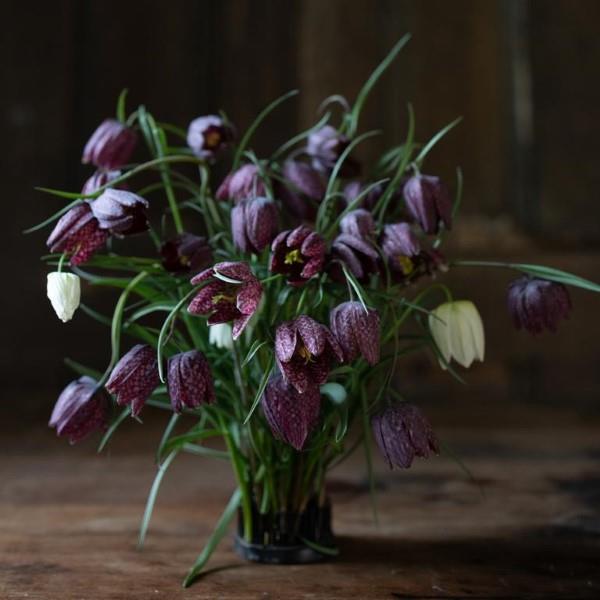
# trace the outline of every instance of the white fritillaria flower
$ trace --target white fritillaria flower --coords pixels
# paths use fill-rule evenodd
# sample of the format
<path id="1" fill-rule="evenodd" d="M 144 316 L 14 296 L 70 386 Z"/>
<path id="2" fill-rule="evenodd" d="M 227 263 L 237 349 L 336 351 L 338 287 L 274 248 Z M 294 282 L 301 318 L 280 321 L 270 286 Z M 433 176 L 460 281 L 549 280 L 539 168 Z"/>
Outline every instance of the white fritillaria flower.
<path id="1" fill-rule="evenodd" d="M 64 322 L 71 320 L 75 311 L 78 307 L 80 303 L 80 278 L 76 275 L 72 273 L 62 272 L 53 272 L 48 274 L 47 279 L 47 295 L 58 317 Z"/>
<path id="2" fill-rule="evenodd" d="M 219 348 L 233 350 L 232 326 L 228 323 L 221 323 L 219 324 L 211 325 L 209 328 L 209 342 Z"/>
<path id="3" fill-rule="evenodd" d="M 474 304 L 469 301 L 464 300 L 444 303 L 433 310 L 429 317 L 429 327 L 433 337 L 446 363 L 453 359 L 467 369 L 475 359 L 483 362 L 485 345 L 483 324 L 478 311 Z M 445 364 L 440 361 L 443 368 L 447 368 Z"/>

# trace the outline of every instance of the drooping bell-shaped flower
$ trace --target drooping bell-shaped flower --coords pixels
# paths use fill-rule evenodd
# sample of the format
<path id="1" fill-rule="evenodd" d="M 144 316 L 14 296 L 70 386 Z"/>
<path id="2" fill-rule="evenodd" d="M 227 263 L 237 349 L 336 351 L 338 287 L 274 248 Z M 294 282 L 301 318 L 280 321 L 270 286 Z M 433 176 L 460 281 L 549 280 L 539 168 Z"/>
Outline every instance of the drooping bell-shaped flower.
<path id="1" fill-rule="evenodd" d="M 174 273 L 194 273 L 208 266 L 213 261 L 212 249 L 209 244 L 207 238 L 184 232 L 172 239 L 167 241 L 161 245 L 160 252 L 162 259 L 162 264 L 165 270 Z"/>
<path id="2" fill-rule="evenodd" d="M 568 289 L 562 284 L 557 282 L 525 276 L 514 281 L 509 285 L 508 294 L 508 309 L 517 329 L 523 328 L 532 334 L 539 334 L 545 329 L 555 332 L 560 321 L 568 318 L 572 305 Z"/>
<path id="3" fill-rule="evenodd" d="M 302 225 L 294 229 L 281 232 L 273 241 L 271 248 L 270 271 L 276 273 L 281 273 L 287 276 L 288 283 L 292 285 L 300 285 L 322 271 L 325 258 L 325 240 L 319 235 L 306 226 Z"/>
<path id="4" fill-rule="evenodd" d="M 82 159 L 82 163 L 91 163 L 101 169 L 108 170 L 117 169 L 127 164 L 134 150 L 137 140 L 136 132 L 119 121 L 114 119 L 105 119 L 91 136 L 84 149 Z"/>
<path id="5" fill-rule="evenodd" d="M 305 162 L 293 160 L 288 160 L 284 163 L 282 171 L 284 180 L 277 188 L 277 195 L 292 214 L 301 219 L 312 220 L 316 217 L 318 205 L 324 197 L 326 188 L 324 179 L 321 173 Z"/>
<path id="6" fill-rule="evenodd" d="M 52 306 L 60 320 L 66 322 L 72 319 L 73 315 L 80 303 L 81 288 L 80 283 L 80 278 L 76 275 L 72 273 L 62 272 L 52 272 L 47 275 L 47 295 L 50 300 Z"/>
<path id="7" fill-rule="evenodd" d="M 313 167 L 318 170 L 327 173 L 331 171 L 342 154 L 347 148 L 350 142 L 348 138 L 330 125 L 326 125 L 321 128 L 311 133 L 308 137 L 306 149 L 307 154 L 311 157 Z M 344 177 L 351 177 L 357 175 L 360 170 L 360 166 L 351 156 L 347 156 L 340 170 L 340 175 Z"/>
<path id="8" fill-rule="evenodd" d="M 301 315 L 293 320 L 281 323 L 276 330 L 275 343 L 275 351 L 276 361 L 285 379 L 300 393 L 304 393 L 308 390 L 319 386 L 325 383 L 332 365 L 336 360 L 342 362 L 344 358 L 340 345 L 331 332 L 326 326 L 305 315 Z"/>
<path id="9" fill-rule="evenodd" d="M 378 271 L 378 260 L 379 256 L 374 246 L 368 239 L 354 235 L 343 233 L 336 237 L 333 241 L 331 249 L 331 256 L 332 260 L 329 265 L 329 273 L 336 281 L 344 281 L 344 276 L 339 263 L 343 263 L 359 282 L 366 282 L 370 275 Z"/>
<path id="10" fill-rule="evenodd" d="M 232 339 L 238 338 L 259 306 L 262 295 L 262 285 L 246 263 L 236 262 L 221 262 L 195 276 L 190 282 L 195 285 L 204 282 L 208 282 L 193 299 L 188 307 L 188 312 L 197 315 L 210 315 L 208 319 L 208 325 L 212 325 L 229 322 L 233 322 Z"/>
<path id="11" fill-rule="evenodd" d="M 356 209 L 349 212 L 341 219 L 339 227 L 342 233 L 355 236 L 367 240 L 371 239 L 375 232 L 375 223 L 372 215 L 368 210 L 362 209 Z"/>
<path id="12" fill-rule="evenodd" d="M 384 192 L 385 188 L 383 184 L 376 185 L 355 205 L 355 208 L 363 208 L 369 210 L 373 210 Z M 353 180 L 346 184 L 343 189 L 343 194 L 346 205 L 349 205 L 354 202 L 359 195 L 363 192 L 368 185 L 357 180 Z M 397 197 L 399 193 L 394 193 L 393 197 Z"/>
<path id="13" fill-rule="evenodd" d="M 439 454 L 439 446 L 435 435 L 428 421 L 417 407 L 408 403 L 401 403 L 387 408 L 381 413 L 372 418 L 372 428 L 375 441 L 390 467 L 409 468 L 415 457 L 428 458 L 433 454 Z"/>
<path id="14" fill-rule="evenodd" d="M 415 271 L 416 263 L 415 258 L 420 255 L 421 250 L 419 241 L 408 223 L 401 222 L 392 224 L 385 225 L 381 237 L 381 246 L 382 252 L 391 270 L 403 277 L 408 277 Z"/>
<path id="15" fill-rule="evenodd" d="M 71 382 L 61 393 L 55 405 L 49 422 L 49 426 L 56 429 L 57 435 L 67 437 L 71 444 L 78 442 L 94 431 L 106 429 L 109 416 L 109 401 L 102 389 L 99 389 L 96 381 L 89 376 L 83 376 Z"/>
<path id="16" fill-rule="evenodd" d="M 195 349 L 187 352 L 176 354 L 168 360 L 167 385 L 172 407 L 175 412 L 179 413 L 185 408 L 193 409 L 205 404 L 211 404 L 215 399 L 213 379 L 209 364 L 203 353 Z"/>
<path id="17" fill-rule="evenodd" d="M 133 417 L 138 415 L 147 400 L 160 382 L 158 368 L 156 351 L 151 346 L 143 344 L 139 344 L 130 349 L 116 364 L 105 387 L 112 394 L 116 395 L 116 400 L 119 405 L 130 405 Z"/>
<path id="18" fill-rule="evenodd" d="M 330 328 L 341 348 L 344 355 L 344 362 L 351 362 L 360 356 L 364 357 L 369 364 L 374 365 L 379 361 L 380 353 L 380 319 L 377 311 L 368 307 L 367 312 L 359 301 L 347 301 L 335 307 L 330 314 Z"/>
<path id="19" fill-rule="evenodd" d="M 234 245 L 243 252 L 258 253 L 268 246 L 276 235 L 278 226 L 278 216 L 276 204 L 268 198 L 260 197 L 256 198 L 249 198 L 240 201 L 231 209 L 231 226 Z"/>
<path id="20" fill-rule="evenodd" d="M 433 310 L 429 317 L 429 329 L 445 362 L 441 361 L 441 366 L 445 369 L 447 364 L 453 359 L 467 369 L 475 360 L 484 361 L 485 341 L 483 324 L 476 306 L 470 301 L 462 300 L 444 303 Z"/>
<path id="21" fill-rule="evenodd" d="M 290 445 L 298 451 L 302 450 L 308 437 L 318 422 L 320 407 L 320 393 L 318 387 L 310 388 L 303 393 L 299 393 L 294 386 L 291 385 L 278 373 L 270 379 L 261 398 L 261 406 L 266 419 L 275 437 Z"/>
<path id="22" fill-rule="evenodd" d="M 91 177 L 87 179 L 83 186 L 82 191 L 83 196 L 92 194 L 102 187 L 112 184 L 112 182 L 119 178 L 122 174 L 120 170 L 113 170 L 107 171 L 101 170 L 97 170 Z M 111 187 L 122 189 L 126 189 L 126 182 L 123 182 L 117 185 L 111 185 Z"/>
<path id="23" fill-rule="evenodd" d="M 209 330 L 209 343 L 220 349 L 232 350 L 234 346 L 233 344 L 232 329 L 231 325 L 228 323 L 219 323 L 211 326 Z"/>
<path id="24" fill-rule="evenodd" d="M 75 266 L 86 262 L 100 247 L 104 245 L 109 235 L 107 231 L 101 229 L 98 221 L 94 216 L 88 202 L 82 202 L 72 208 L 60 218 L 50 235 L 46 243 L 51 252 L 63 252 L 71 255 L 70 261 L 71 265 Z"/>
<path id="25" fill-rule="evenodd" d="M 187 133 L 187 144 L 196 156 L 205 160 L 213 159 L 230 144 L 234 136 L 233 130 L 229 124 L 225 123 L 221 117 L 216 115 L 207 115 L 195 119 L 190 123 Z"/>
<path id="26" fill-rule="evenodd" d="M 424 175 L 415 175 L 406 182 L 403 189 L 403 193 L 408 211 L 421 227 L 426 234 L 437 234 L 442 223 L 447 230 L 451 229 L 452 217 L 452 203 L 448 189 L 439 177 Z"/>
<path id="27" fill-rule="evenodd" d="M 148 230 L 148 222 L 146 213 L 149 203 L 143 198 L 138 195 L 128 191 L 108 188 L 97 198 L 90 203 L 91 209 L 101 228 L 107 230 L 116 235 L 123 236 L 139 233 Z"/>
<path id="28" fill-rule="evenodd" d="M 244 165 L 237 170 L 227 175 L 217 190 L 215 196 L 218 200 L 232 200 L 236 202 L 247 198 L 264 197 L 266 194 L 266 189 L 264 183 L 260 177 L 260 172 L 257 166 L 249 163 Z"/>

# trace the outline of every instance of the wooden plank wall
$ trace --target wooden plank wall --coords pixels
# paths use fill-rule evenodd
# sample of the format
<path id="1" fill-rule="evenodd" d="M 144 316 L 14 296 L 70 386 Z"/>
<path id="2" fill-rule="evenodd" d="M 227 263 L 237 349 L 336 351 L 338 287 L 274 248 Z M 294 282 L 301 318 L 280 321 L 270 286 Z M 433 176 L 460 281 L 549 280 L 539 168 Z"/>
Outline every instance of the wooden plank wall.
<path id="1" fill-rule="evenodd" d="M 257 137 L 257 150 L 263 152 L 313 121 L 320 101 L 332 92 L 352 98 L 373 67 L 404 32 L 411 31 L 414 38 L 368 102 L 361 127 L 385 129 L 385 136 L 360 150 L 364 160 L 405 135 L 407 101 L 415 104 L 419 138 L 425 139 L 460 114 L 464 122 L 433 153 L 426 169 L 452 180 L 456 165 L 462 165 L 466 180 L 463 218 L 449 250 L 456 254 L 553 262 L 600 281 L 598 258 L 600 170 L 598 164 L 600 131 L 598 68 L 600 44 L 595 25 L 600 17 L 600 4 L 594 0 L 326 0 L 117 1 L 62 0 L 34 5 L 13 0 L 6 3 L 9 26 L 0 40 L 3 90 L 0 100 L 5 151 L 2 163 L 4 190 L 1 253 L 17 294 L 1 294 L 3 314 L 21 314 L 5 323 L 1 358 L 6 392 L 20 410 L 48 412 L 50 392 L 59 389 L 68 376 L 58 360 L 64 354 L 102 366 L 107 346 L 106 333 L 83 317 L 65 328 L 53 319 L 43 294 L 45 274 L 36 257 L 43 252 L 44 234 L 23 239 L 19 231 L 57 208 L 57 202 L 31 191 L 34 185 L 78 189 L 87 172 L 79 163 L 81 147 L 98 120 L 113 112 L 116 95 L 128 86 L 132 103 L 145 103 L 158 117 L 185 125 L 194 116 L 223 107 L 242 130 L 261 107 L 294 86 L 303 89 L 300 98 L 281 107 Z M 474 402 L 483 395 L 562 401 L 566 398 L 580 411 L 593 411 L 600 386 L 598 300 L 589 294 L 575 293 L 576 310 L 569 327 L 534 342 L 512 331 L 504 309 L 505 276 L 456 273 L 450 276 L 459 291 L 477 299 L 488 328 L 489 351 L 486 365 L 473 373 L 474 385 L 467 391 L 446 384 L 429 361 L 418 360 L 403 371 L 406 389 L 417 395 Z"/>

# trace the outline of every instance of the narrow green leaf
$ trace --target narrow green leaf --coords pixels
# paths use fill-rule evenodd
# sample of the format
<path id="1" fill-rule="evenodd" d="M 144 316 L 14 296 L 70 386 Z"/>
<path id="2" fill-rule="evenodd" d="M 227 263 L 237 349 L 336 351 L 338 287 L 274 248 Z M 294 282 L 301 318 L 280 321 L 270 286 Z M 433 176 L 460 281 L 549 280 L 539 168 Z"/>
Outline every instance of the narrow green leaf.
<path id="1" fill-rule="evenodd" d="M 423 160 L 429 152 L 443 137 L 459 123 L 462 121 L 462 117 L 459 117 L 447 125 L 434 135 L 429 141 L 422 149 L 418 156 L 416 157 L 415 161 L 418 165 L 422 164 Z"/>
<path id="2" fill-rule="evenodd" d="M 39 230 L 43 228 L 57 220 L 64 214 L 72 208 L 81 202 L 78 195 L 77 197 L 78 199 L 70 203 L 40 223 L 27 229 L 22 232 L 24 234 L 29 234 Z"/>
<path id="3" fill-rule="evenodd" d="M 352 273 L 347 269 L 346 265 L 342 263 L 342 269 L 346 278 L 354 290 L 357 295 L 360 302 L 365 312 L 368 312 L 367 304 L 371 304 L 368 297 L 366 293 L 360 284 L 356 279 Z"/>
<path id="4" fill-rule="evenodd" d="M 196 455 L 201 456 L 212 458 L 216 458 L 229 461 L 230 459 L 230 454 L 227 452 L 203 446 L 189 443 L 183 445 L 181 449 L 186 452 Z"/>
<path id="5" fill-rule="evenodd" d="M 98 447 L 97 452 L 101 453 L 112 436 L 118 428 L 125 420 L 130 414 L 130 408 L 126 406 L 119 415 L 113 422 L 105 433 Z"/>
<path id="6" fill-rule="evenodd" d="M 331 115 L 332 114 L 328 112 L 313 126 L 288 140 L 273 153 L 269 162 L 276 162 L 279 158 L 281 156 L 295 145 L 309 136 L 311 133 L 320 129 L 325 125 L 326 125 Z"/>
<path id="7" fill-rule="evenodd" d="M 169 440 L 171 434 L 181 415 L 174 413 L 171 417 L 164 431 L 157 449 L 156 456 L 157 464 L 161 463 L 164 452 L 165 447 Z"/>
<path id="8" fill-rule="evenodd" d="M 128 92 L 128 88 L 124 88 L 119 95 L 117 104 L 116 113 L 117 119 L 122 123 L 126 123 L 126 100 Z"/>
<path id="9" fill-rule="evenodd" d="M 65 358 L 64 363 L 76 373 L 80 375 L 85 375 L 91 377 L 96 380 L 99 380 L 102 374 L 101 372 L 95 369 L 86 366 L 69 358 Z"/>
<path id="10" fill-rule="evenodd" d="M 153 482 L 148 496 L 146 505 L 140 528 L 137 546 L 140 550 L 143 546 L 149 524 L 153 511 L 157 495 L 164 475 L 178 453 L 178 451 L 172 451 L 159 467 Z"/>
<path id="11" fill-rule="evenodd" d="M 241 500 L 241 491 L 237 488 L 232 495 L 213 532 L 201 553 L 190 570 L 183 582 L 183 587 L 187 588 L 192 584 L 199 575 L 212 554 L 220 542 L 227 532 L 229 525 L 236 514 Z"/>
<path id="12" fill-rule="evenodd" d="M 273 357 L 271 356 L 268 366 L 264 373 L 262 378 L 258 389 L 249 411 L 246 417 L 243 422 L 244 426 L 247 424 L 259 403 L 266 387 L 273 368 Z"/>
<path id="13" fill-rule="evenodd" d="M 301 541 L 307 546 L 312 549 L 321 554 L 329 556 L 339 556 L 339 549 L 336 547 L 327 547 L 316 543 L 303 537 L 300 537 Z"/>
<path id="14" fill-rule="evenodd" d="M 268 342 L 264 341 L 255 340 L 252 345 L 246 356 L 242 362 L 241 366 L 243 367 L 247 365 L 253 358 L 261 347 L 265 345 Z"/>

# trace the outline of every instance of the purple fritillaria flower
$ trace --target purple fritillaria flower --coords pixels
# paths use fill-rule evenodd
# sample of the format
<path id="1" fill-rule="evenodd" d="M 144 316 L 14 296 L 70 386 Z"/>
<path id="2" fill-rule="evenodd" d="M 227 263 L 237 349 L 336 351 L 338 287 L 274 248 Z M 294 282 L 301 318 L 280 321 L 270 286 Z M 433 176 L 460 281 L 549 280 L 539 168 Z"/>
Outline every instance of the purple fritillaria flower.
<path id="1" fill-rule="evenodd" d="M 325 259 L 325 241 L 321 236 L 306 226 L 302 225 L 294 229 L 281 232 L 273 241 L 271 247 L 270 272 L 285 274 L 290 285 L 302 285 L 307 280 L 322 271 Z"/>
<path id="2" fill-rule="evenodd" d="M 302 450 L 308 437 L 318 422 L 321 398 L 319 388 L 310 388 L 304 393 L 300 393 L 279 374 L 270 379 L 261 398 L 261 406 L 266 419 L 275 437 L 294 447 L 298 451 Z"/>
<path id="3" fill-rule="evenodd" d="M 231 221 L 232 235 L 235 246 L 243 252 L 248 252 L 258 253 L 268 246 L 276 235 L 278 226 L 278 214 L 276 204 L 268 198 L 260 197 L 256 198 L 249 198 L 240 201 L 231 209 Z"/>
<path id="4" fill-rule="evenodd" d="M 156 351 L 148 345 L 139 344 L 130 349 L 116 364 L 105 387 L 112 394 L 116 395 L 116 400 L 119 405 L 130 405 L 133 417 L 138 415 L 147 400 L 160 381 L 159 376 Z"/>
<path id="5" fill-rule="evenodd" d="M 204 404 L 211 404 L 215 399 L 214 384 L 209 364 L 203 353 L 199 351 L 194 350 L 177 354 L 170 358 L 168 362 L 167 381 L 168 391 L 173 409 L 177 414 L 185 408 L 195 409 Z"/>
<path id="6" fill-rule="evenodd" d="M 560 320 L 568 318 L 572 305 L 569 293 L 566 287 L 562 283 L 525 276 L 514 281 L 509 285 L 508 294 L 508 309 L 517 329 L 523 328 L 532 334 L 539 334 L 545 329 L 555 332 Z"/>
<path id="7" fill-rule="evenodd" d="M 347 149 L 350 141 L 346 136 L 340 133 L 333 126 L 326 125 L 321 128 L 311 133 L 308 137 L 306 149 L 306 153 L 311 157 L 313 167 L 319 171 L 329 173 L 333 168 L 343 152 Z M 357 175 L 361 169 L 359 165 L 351 156 L 347 156 L 340 170 L 340 175 L 344 177 L 351 177 Z"/>
<path id="8" fill-rule="evenodd" d="M 87 195 L 92 194 L 100 188 L 110 184 L 122 175 L 121 171 L 117 170 L 106 171 L 98 170 L 84 183 L 82 190 L 82 195 Z M 126 189 L 126 183 L 122 181 L 119 185 L 111 187 L 117 187 L 121 189 Z"/>
<path id="9" fill-rule="evenodd" d="M 411 275 L 415 268 L 415 259 L 421 252 L 420 244 L 418 239 L 408 223 L 396 223 L 385 225 L 381 237 L 381 246 L 382 252 L 389 265 L 392 272 L 399 274 L 402 277 L 407 277 Z"/>
<path id="10" fill-rule="evenodd" d="M 236 262 L 221 262 L 195 276 L 190 282 L 195 285 L 204 282 L 208 282 L 193 299 L 188 307 L 188 312 L 197 315 L 210 315 L 208 319 L 208 325 L 229 322 L 233 322 L 232 336 L 234 340 L 238 338 L 259 306 L 262 295 L 262 285 L 246 263 Z"/>
<path id="11" fill-rule="evenodd" d="M 452 203 L 448 189 L 438 176 L 416 175 L 408 179 L 403 188 L 403 193 L 407 208 L 410 214 L 427 234 L 438 234 L 441 222 L 447 230 L 451 229 L 452 217 Z"/>
<path id="12" fill-rule="evenodd" d="M 212 249 L 209 244 L 207 238 L 184 232 L 172 239 L 167 241 L 161 245 L 160 252 L 162 259 L 162 264 L 165 270 L 174 273 L 194 273 L 204 268 L 213 261 Z"/>
<path id="13" fill-rule="evenodd" d="M 368 210 L 362 209 L 356 209 L 349 212 L 341 219 L 339 227 L 342 233 L 351 235 L 365 239 L 371 239 L 375 232 L 375 223 L 372 215 Z"/>
<path id="14" fill-rule="evenodd" d="M 84 149 L 82 159 L 82 163 L 91 163 L 101 169 L 108 170 L 117 169 L 125 165 L 131 157 L 137 141 L 137 136 L 134 130 L 117 120 L 113 119 L 105 119 L 91 136 Z"/>
<path id="15" fill-rule="evenodd" d="M 68 385 L 61 393 L 55 405 L 48 426 L 55 428 L 58 436 L 68 437 L 70 443 L 73 444 L 83 439 L 96 430 L 104 430 L 107 426 L 109 415 L 109 401 L 102 389 L 98 389 L 97 381 L 87 376 L 83 376 Z"/>
<path id="16" fill-rule="evenodd" d="M 232 200 L 236 202 L 245 198 L 264 197 L 266 193 L 265 185 L 260 176 L 259 168 L 253 164 L 246 164 L 234 172 L 228 174 L 219 187 L 216 192 L 215 197 L 220 200 Z"/>
<path id="17" fill-rule="evenodd" d="M 292 214 L 301 219 L 314 220 L 316 216 L 318 205 L 324 197 L 326 188 L 322 174 L 307 163 L 293 160 L 288 160 L 284 163 L 282 171 L 285 181 L 277 186 L 277 195 Z"/>
<path id="18" fill-rule="evenodd" d="M 145 199 L 129 191 L 108 188 L 97 198 L 90 203 L 92 213 L 97 219 L 101 228 L 108 230 L 112 234 L 123 236 L 139 233 L 148 230 L 148 223 L 146 211 L 149 205 Z"/>
<path id="19" fill-rule="evenodd" d="M 370 241 L 362 237 L 350 234 L 342 233 L 333 240 L 331 251 L 331 259 L 328 272 L 337 281 L 344 281 L 345 279 L 339 263 L 343 263 L 352 274 L 361 282 L 366 282 L 370 275 L 378 271 L 378 260 L 379 256 L 376 250 Z"/>
<path id="20" fill-rule="evenodd" d="M 347 301 L 335 307 L 330 314 L 330 329 L 338 342 L 344 354 L 344 362 L 351 362 L 361 355 L 370 365 L 374 365 L 379 361 L 380 353 L 380 319 L 377 311 L 368 307 L 366 312 L 360 302 L 352 301 Z"/>
<path id="21" fill-rule="evenodd" d="M 107 231 L 101 229 L 98 220 L 94 217 L 89 203 L 83 202 L 72 208 L 60 218 L 50 235 L 46 243 L 51 252 L 62 252 L 71 254 L 70 263 L 74 266 L 84 263 L 105 243 L 109 235 Z"/>
<path id="22" fill-rule="evenodd" d="M 317 388 L 326 381 L 332 365 L 336 360 L 342 363 L 344 356 L 339 344 L 329 329 L 306 315 L 301 315 L 294 320 L 283 322 L 277 327 L 275 341 L 275 349 L 276 361 L 285 379 L 301 394 L 312 388 Z"/>
<path id="23" fill-rule="evenodd" d="M 228 147 L 234 137 L 234 132 L 231 126 L 225 123 L 222 118 L 216 115 L 207 115 L 195 119 L 190 123 L 187 133 L 187 144 L 196 156 L 202 159 L 208 160 L 213 159 L 222 151 Z"/>
<path id="24" fill-rule="evenodd" d="M 408 403 L 401 403 L 387 408 L 381 413 L 372 418 L 372 427 L 375 440 L 390 467 L 409 468 L 415 457 L 427 458 L 433 454 L 439 454 L 438 442 L 428 421 L 417 407 Z"/>

